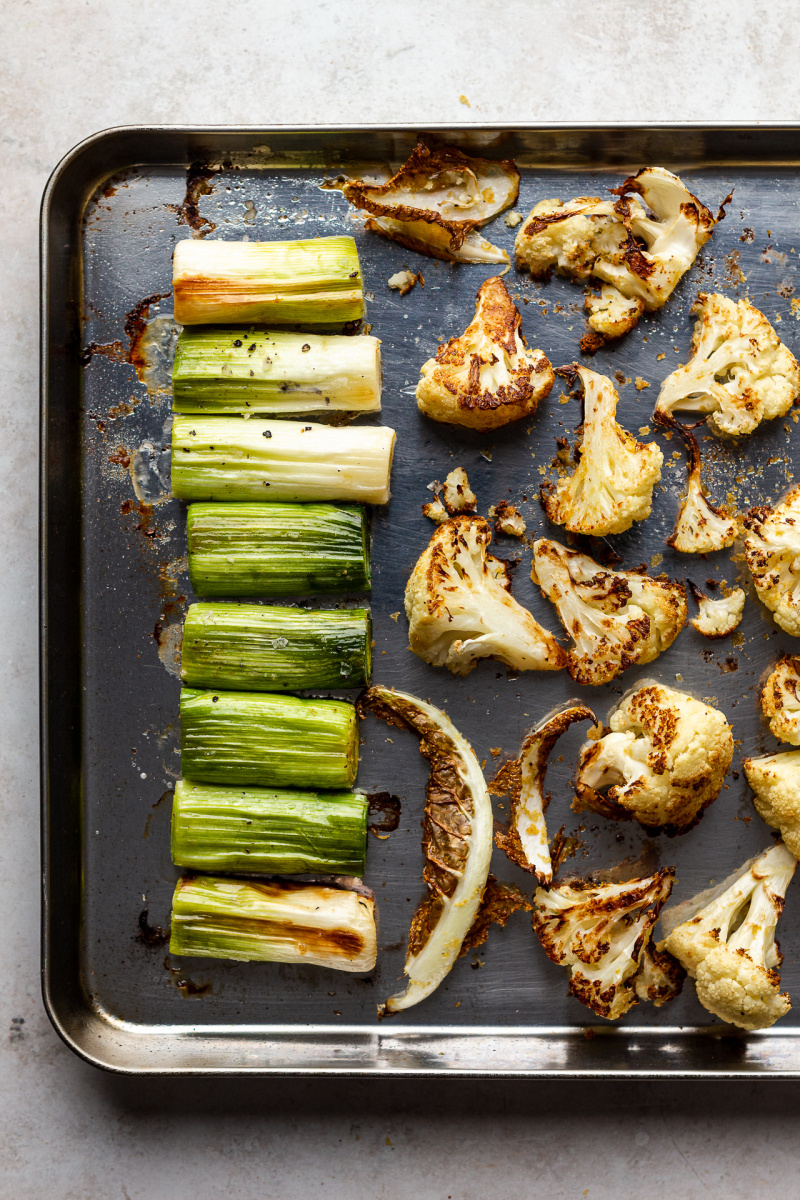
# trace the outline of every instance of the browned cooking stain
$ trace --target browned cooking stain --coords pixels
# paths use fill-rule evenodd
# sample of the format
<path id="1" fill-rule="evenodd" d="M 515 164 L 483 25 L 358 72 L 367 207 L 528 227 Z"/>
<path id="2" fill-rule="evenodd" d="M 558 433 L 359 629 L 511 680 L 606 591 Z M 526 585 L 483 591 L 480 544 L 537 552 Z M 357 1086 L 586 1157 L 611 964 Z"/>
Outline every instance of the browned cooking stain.
<path id="1" fill-rule="evenodd" d="M 187 171 L 185 196 L 181 205 L 166 205 L 168 209 L 176 214 L 178 223 L 188 225 L 192 230 L 194 237 L 203 238 L 216 229 L 216 224 L 201 215 L 199 211 L 199 201 L 202 196 L 212 194 L 213 188 L 210 182 L 217 172 L 206 164 L 197 162 L 190 165 Z"/>
<path id="2" fill-rule="evenodd" d="M 174 793 L 170 790 L 163 793 L 159 798 L 151 807 L 151 811 L 146 818 L 143 834 L 143 839 L 147 839 L 149 835 L 150 827 L 151 822 L 156 813 L 164 804 L 173 802 Z M 146 909 L 144 914 L 146 918 Z"/>
<path id="3" fill-rule="evenodd" d="M 130 455 L 124 446 L 120 445 L 109 457 L 109 462 L 122 467 L 127 470 L 130 465 Z"/>
<path id="4" fill-rule="evenodd" d="M 121 417 L 127 416 L 132 414 L 135 408 L 141 401 L 140 397 L 135 396 L 131 396 L 129 402 L 123 401 L 109 409 L 108 415 L 109 419 L 115 420 Z"/>
<path id="5" fill-rule="evenodd" d="M 400 798 L 387 792 L 378 792 L 367 795 L 368 809 L 368 828 L 376 837 L 382 834 L 387 834 L 397 829 L 399 824 L 401 813 L 401 802 Z"/>
<path id="6" fill-rule="evenodd" d="M 140 501 L 136 506 L 135 510 L 139 517 L 139 521 L 136 527 L 137 531 L 142 533 L 146 537 L 154 539 L 161 537 L 161 534 L 157 528 L 155 522 L 153 506 Z"/>
<path id="7" fill-rule="evenodd" d="M 144 298 L 126 313 L 124 328 L 128 343 L 127 350 L 121 340 L 102 344 L 91 342 L 79 354 L 79 363 L 86 368 L 96 356 L 106 357 L 115 362 L 131 364 L 135 368 L 139 379 L 143 381 L 143 373 L 147 366 L 142 343 L 151 307 L 160 301 L 169 297 L 171 292 L 153 294 Z"/>
<path id="8" fill-rule="evenodd" d="M 127 516 L 132 512 L 134 507 L 133 500 L 127 499 L 121 503 L 120 507 L 120 511 L 123 516 Z"/>
<path id="9" fill-rule="evenodd" d="M 148 920 L 149 911 L 146 907 L 139 915 L 137 924 L 139 928 L 134 938 L 137 942 L 149 949 L 163 948 L 169 941 L 170 934 L 169 930 L 156 925 L 150 925 Z"/>

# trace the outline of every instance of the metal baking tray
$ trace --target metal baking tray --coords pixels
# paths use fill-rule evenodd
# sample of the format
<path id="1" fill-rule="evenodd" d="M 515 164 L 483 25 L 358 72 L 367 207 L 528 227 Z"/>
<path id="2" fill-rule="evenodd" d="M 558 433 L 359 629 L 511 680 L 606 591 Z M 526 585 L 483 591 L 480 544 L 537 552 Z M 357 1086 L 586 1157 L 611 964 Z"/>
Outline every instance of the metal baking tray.
<path id="1" fill-rule="evenodd" d="M 420 511 L 428 484 L 459 463 L 466 468 L 483 512 L 504 497 L 521 505 L 532 531 L 547 528 L 536 494 L 561 436 L 569 436 L 580 415 L 558 385 L 535 418 L 485 436 L 431 423 L 419 415 L 412 395 L 420 366 L 441 339 L 462 331 L 472 316 L 475 290 L 493 267 L 439 264 L 366 232 L 339 194 L 318 188 L 325 177 L 407 157 L 418 130 L 361 128 L 121 128 L 93 136 L 65 157 L 48 183 L 42 210 L 42 492 L 41 524 L 43 909 L 43 988 L 48 1014 L 67 1044 L 93 1064 L 129 1073 L 300 1073 L 550 1075 L 800 1075 L 800 1007 L 763 1035 L 731 1034 L 700 1007 L 689 983 L 678 1001 L 661 1009 L 639 1005 L 616 1025 L 601 1023 L 567 993 L 567 976 L 545 958 L 522 914 L 461 961 L 432 998 L 406 1014 L 378 1023 L 375 1005 L 398 987 L 411 915 L 421 894 L 420 822 L 426 769 L 413 738 L 369 719 L 364 724 L 359 786 L 401 797 L 401 824 L 388 838 L 370 837 L 366 882 L 376 890 L 380 921 L 378 966 L 369 978 L 283 965 L 170 959 L 163 937 L 176 873 L 168 856 L 169 790 L 179 770 L 175 641 L 189 591 L 183 507 L 168 497 L 169 396 L 166 391 L 171 343 L 171 256 L 176 239 L 197 235 L 258 240 L 352 232 L 359 243 L 372 330 L 382 339 L 385 380 L 383 421 L 398 430 L 391 505 L 373 514 L 375 678 L 442 704 L 491 770 L 542 713 L 578 690 L 565 673 L 518 675 L 485 661 L 463 681 L 427 666 L 407 650 L 402 600 L 408 572 L 433 530 Z M 632 431 L 648 425 L 660 379 L 687 355 L 692 297 L 702 288 L 750 298 L 769 315 L 792 349 L 800 350 L 800 137 L 796 127 L 460 127 L 425 131 L 483 156 L 514 157 L 522 169 L 521 214 L 543 197 L 597 194 L 647 163 L 674 168 L 712 209 L 733 189 L 727 216 L 667 306 L 593 359 L 593 367 L 621 380 L 619 418 Z M 583 695 L 602 715 L 643 674 L 713 698 L 733 722 L 738 753 L 724 792 L 695 829 L 680 839 L 650 838 L 637 826 L 572 814 L 570 781 L 582 730 L 563 738 L 549 774 L 551 832 L 563 824 L 579 843 L 563 874 L 678 866 L 674 899 L 687 898 L 770 842 L 737 769 L 740 756 L 774 746 L 756 711 L 757 687 L 770 662 L 793 645 L 751 596 L 736 642 L 707 643 L 689 627 L 656 663 Z M 799 463 L 794 423 L 773 421 L 738 448 L 715 440 L 703 443 L 713 496 L 732 495 L 741 508 L 784 491 Z M 681 448 L 661 439 L 667 464 L 651 518 L 613 541 L 626 566 L 656 562 L 672 576 L 735 580 L 742 570 L 726 551 L 705 560 L 676 555 L 666 547 L 685 473 Z M 506 279 L 521 308 L 526 337 L 558 364 L 575 360 L 584 326 L 581 289 L 564 279 L 538 284 L 511 269 Z M 781 924 L 784 987 L 800 998 L 800 884 L 793 884 Z M 523 549 L 514 592 L 551 629 L 557 618 L 529 580 L 530 551 Z M 401 299 L 386 278 L 405 265 L 422 271 L 426 283 Z M 530 889 L 530 882 L 495 851 L 493 871 Z M 487 236 L 510 249 L 516 232 L 499 217 Z M 519 556 L 518 542 L 499 538 L 498 553 Z"/>

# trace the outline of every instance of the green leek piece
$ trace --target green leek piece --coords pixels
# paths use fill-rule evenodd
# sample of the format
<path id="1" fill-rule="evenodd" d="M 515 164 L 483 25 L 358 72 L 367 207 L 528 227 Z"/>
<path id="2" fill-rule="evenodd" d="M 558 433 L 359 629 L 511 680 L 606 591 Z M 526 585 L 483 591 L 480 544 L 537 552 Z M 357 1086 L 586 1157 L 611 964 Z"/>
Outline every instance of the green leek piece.
<path id="1" fill-rule="evenodd" d="M 174 891 L 171 924 L 170 953 L 176 955 L 308 964 L 352 972 L 373 970 L 377 953 L 374 900 L 354 891 L 285 881 L 255 882 L 208 876 L 181 878 Z"/>
<path id="2" fill-rule="evenodd" d="M 367 802 L 363 794 L 350 792 L 309 792 L 252 788 L 244 790 L 179 780 L 176 785 L 172 811 L 171 840 L 172 859 L 179 867 L 202 871 L 265 874 L 291 874 L 313 872 L 362 876 L 365 869 Z"/>
<path id="3" fill-rule="evenodd" d="M 173 255 L 173 281 L 176 321 L 179 325 L 252 323 L 270 325 L 342 326 L 363 317 L 363 292 L 361 270 L 354 238 L 345 236 L 291 241 L 253 242 L 189 239 L 178 242 Z"/>
<path id="4" fill-rule="evenodd" d="M 189 572 L 193 591 L 201 596 L 298 596 L 370 589 L 369 527 L 364 507 L 317 504 L 239 504 L 197 503 L 189 505 L 187 515 Z"/>
<path id="5" fill-rule="evenodd" d="M 368 609 L 349 609 L 312 611 L 295 608 L 225 603 L 194 603 L 187 609 L 183 631 L 181 678 L 190 687 L 282 692 L 316 688 L 363 687 L 369 680 L 371 669 L 371 621 Z"/>
<path id="6" fill-rule="evenodd" d="M 292 421 L 264 421 L 256 418 L 189 416 L 175 415 L 172 432 L 172 494 L 179 500 L 255 501 L 324 501 L 339 500 L 381 504 L 388 502 L 390 473 L 395 437 L 392 428 L 369 426 L 336 427 Z"/>
<path id="7" fill-rule="evenodd" d="M 327 336 L 258 330 L 190 327 L 181 332 L 176 347 L 172 378 L 174 411 L 185 413 L 209 413 L 271 416 L 331 411 L 367 413 L 381 410 L 381 366 L 379 338 L 364 336 Z"/>
<path id="8" fill-rule="evenodd" d="M 291 696 L 183 688 L 180 701 L 182 774 L 192 781 L 229 784 L 336 790 L 354 785 L 358 761 L 358 723 L 354 706 L 344 701 L 301 699 Z"/>

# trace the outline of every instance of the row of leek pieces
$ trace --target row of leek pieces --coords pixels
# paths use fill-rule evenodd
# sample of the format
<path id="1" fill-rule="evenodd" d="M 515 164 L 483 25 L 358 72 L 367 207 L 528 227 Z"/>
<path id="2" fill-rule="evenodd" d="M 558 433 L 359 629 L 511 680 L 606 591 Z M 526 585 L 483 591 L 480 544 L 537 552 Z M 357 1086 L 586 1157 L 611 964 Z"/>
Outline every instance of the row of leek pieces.
<path id="1" fill-rule="evenodd" d="M 344 427 L 260 418 L 322 412 L 372 413 L 381 410 L 380 342 L 371 336 L 339 336 L 326 332 L 363 316 L 363 286 L 355 242 L 347 237 L 268 243 L 181 241 L 174 254 L 175 318 L 184 328 L 177 343 L 173 375 L 172 493 L 188 502 L 189 573 L 195 594 L 209 597 L 282 596 L 367 590 L 370 585 L 369 542 L 363 503 L 387 503 L 395 431 L 380 427 Z M 369 681 L 371 661 L 371 620 L 366 609 L 319 611 L 199 602 L 186 613 L 182 657 L 181 754 L 183 779 L 176 785 L 171 836 L 173 861 L 185 870 L 257 875 L 311 873 L 358 876 L 364 871 L 367 800 L 352 790 L 357 771 L 358 725 L 354 706 L 337 700 L 305 700 L 280 693 L 311 688 L 357 687 Z M 178 954 L 310 963 L 352 970 L 371 970 L 377 954 L 372 900 L 354 890 L 203 875 L 181 879 L 173 901 L 171 951 Z M 301 334 L 253 327 L 297 324 L 318 330 Z"/>

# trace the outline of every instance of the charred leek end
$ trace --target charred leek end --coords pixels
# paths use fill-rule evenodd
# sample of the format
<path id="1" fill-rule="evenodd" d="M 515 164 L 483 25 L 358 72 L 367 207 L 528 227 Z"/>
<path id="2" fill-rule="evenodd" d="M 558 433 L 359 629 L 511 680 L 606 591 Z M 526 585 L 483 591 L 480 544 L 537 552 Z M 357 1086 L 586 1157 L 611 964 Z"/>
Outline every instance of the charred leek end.
<path id="1" fill-rule="evenodd" d="M 213 412 L 252 415 L 301 414 L 330 411 L 362 413 L 380 411 L 381 383 L 380 340 L 366 336 L 347 337 L 259 331 L 254 329 L 192 328 L 184 330 L 177 341 L 173 373 L 173 409 L 183 413 Z"/>
<path id="2" fill-rule="evenodd" d="M 180 500 L 257 501 L 321 501 L 340 500 L 379 504 L 387 503 L 395 434 L 391 428 L 368 426 L 334 427 L 290 421 L 243 420 L 238 417 L 201 417 L 175 416 L 172 434 L 172 494 Z"/>
<path id="3" fill-rule="evenodd" d="M 411 695 L 381 687 L 371 687 L 362 697 L 359 705 L 389 723 L 410 729 L 420 738 L 420 752 L 431 762 L 423 826 L 424 878 L 429 892 L 412 919 L 405 969 L 407 983 L 404 990 L 388 999 L 380 1012 L 391 1013 L 407 1009 L 429 996 L 449 973 L 478 914 L 486 886 L 492 850 L 493 814 L 483 774 L 470 746 L 442 711 Z"/>
<path id="4" fill-rule="evenodd" d="M 176 244 L 173 259 L 173 282 L 176 320 L 180 325 L 252 323 L 274 325 L 342 326 L 363 316 L 363 294 L 361 270 L 355 243 L 351 236 L 255 243 L 188 239 Z"/>
<path id="5" fill-rule="evenodd" d="M 304 504 L 227 504 L 199 503 L 190 505 L 187 514 L 189 571 L 193 591 L 201 596 L 294 596 L 369 590 L 371 584 L 369 538 L 366 512 L 364 507 Z"/>
<path id="6" fill-rule="evenodd" d="M 177 955 L 306 964 L 353 972 L 372 971 L 376 961 L 376 932 L 373 900 L 355 891 L 286 882 L 251 882 L 208 876 L 180 879 L 174 893 L 171 926 L 170 953 Z"/>
<path id="7" fill-rule="evenodd" d="M 330 789 L 350 788 L 355 781 L 358 759 L 358 721 L 352 704 L 336 700 L 313 700 L 277 695 L 183 689 L 180 697 L 182 774 L 191 781 L 241 785 Z"/>
<path id="8" fill-rule="evenodd" d="M 371 668 L 371 622 L 369 610 L 353 609 L 310 611 L 292 608 L 224 603 L 193 603 L 189 608 L 184 622 L 181 677 L 186 684 L 199 688 L 223 688 L 262 691 L 294 691 L 312 688 L 362 687 L 368 681 Z"/>
<path id="9" fill-rule="evenodd" d="M 171 837 L 172 859 L 177 866 L 200 871 L 267 874 L 319 873 L 362 876 L 365 868 L 367 804 L 364 795 L 346 791 L 322 793 L 281 790 L 238 789 L 192 783 L 182 779 L 176 783 L 172 814 Z"/>

